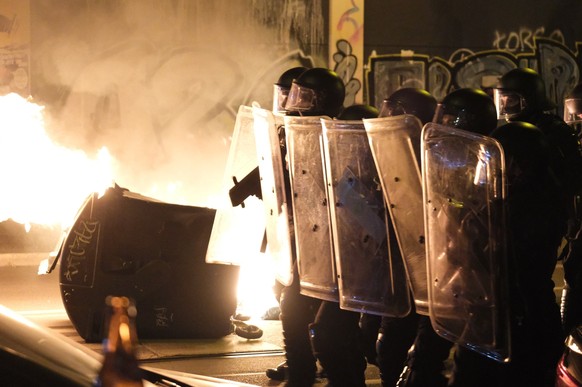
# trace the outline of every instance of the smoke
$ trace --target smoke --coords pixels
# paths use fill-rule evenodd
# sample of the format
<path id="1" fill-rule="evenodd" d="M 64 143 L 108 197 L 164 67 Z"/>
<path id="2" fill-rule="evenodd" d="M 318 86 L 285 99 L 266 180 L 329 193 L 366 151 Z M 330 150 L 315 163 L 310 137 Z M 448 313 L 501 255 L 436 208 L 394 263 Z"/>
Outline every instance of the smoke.
<path id="1" fill-rule="evenodd" d="M 161 2 L 154 0 L 114 0 L 78 2 L 74 1 L 40 0 L 32 3 L 32 71 L 33 97 L 46 107 L 48 129 L 54 139 L 65 146 L 82 149 L 90 155 L 105 145 L 116 162 L 115 179 L 118 184 L 136 192 L 170 202 L 192 205 L 214 207 L 217 197 L 223 190 L 223 179 L 238 105 L 258 101 L 264 108 L 271 108 L 272 84 L 282 71 L 306 59 L 299 47 L 317 46 L 322 39 L 322 15 L 309 0 L 285 1 L 274 7 L 268 0 L 240 1 L 173 0 Z M 311 13 L 302 26 L 300 16 L 307 11 Z M 293 38 L 298 32 L 304 38 Z"/>

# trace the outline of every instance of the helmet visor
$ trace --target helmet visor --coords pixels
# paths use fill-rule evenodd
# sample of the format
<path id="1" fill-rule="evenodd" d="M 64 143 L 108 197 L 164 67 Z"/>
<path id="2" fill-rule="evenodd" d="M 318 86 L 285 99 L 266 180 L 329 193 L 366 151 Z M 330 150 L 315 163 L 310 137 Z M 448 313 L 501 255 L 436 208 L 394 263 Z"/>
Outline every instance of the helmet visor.
<path id="1" fill-rule="evenodd" d="M 273 105 L 273 113 L 281 113 L 286 111 L 285 108 L 289 93 L 289 88 L 274 84 Z"/>
<path id="2" fill-rule="evenodd" d="M 496 107 L 497 113 L 499 119 L 509 119 L 514 117 L 520 114 L 524 110 L 526 106 L 525 99 L 518 93 L 512 91 L 508 91 L 501 89 L 494 89 L 494 102 Z"/>
<path id="3" fill-rule="evenodd" d="M 317 97 L 316 93 L 313 89 L 301 86 L 297 83 L 293 82 L 289 93 L 285 107 L 286 111 L 307 111 L 314 110 L 317 106 Z"/>
<path id="4" fill-rule="evenodd" d="M 469 112 L 464 109 L 459 110 L 447 109 L 447 106 L 443 104 L 438 104 L 433 121 L 434 122 L 446 126 L 453 127 L 465 130 L 471 130 L 470 125 L 474 122 L 475 118 L 474 114 Z"/>
<path id="5" fill-rule="evenodd" d="M 383 101 L 379 114 L 379 117 L 386 117 L 402 115 L 407 113 L 405 110 L 404 106 L 399 102 L 394 102 L 387 99 Z"/>
<path id="6" fill-rule="evenodd" d="M 578 122 L 582 120 L 582 99 L 574 98 L 569 98 L 564 101 L 564 121 L 567 123 Z"/>

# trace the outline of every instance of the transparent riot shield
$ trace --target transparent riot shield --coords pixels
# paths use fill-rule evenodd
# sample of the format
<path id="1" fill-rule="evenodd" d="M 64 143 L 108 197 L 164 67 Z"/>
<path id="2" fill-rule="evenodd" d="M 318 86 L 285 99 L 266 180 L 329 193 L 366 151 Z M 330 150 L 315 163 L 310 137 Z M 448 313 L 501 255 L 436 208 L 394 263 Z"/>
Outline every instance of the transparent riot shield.
<path id="1" fill-rule="evenodd" d="M 389 219 L 381 187 L 364 126 L 362 121 L 328 120 L 322 119 L 324 138 L 325 162 L 329 193 L 331 221 L 340 297 L 340 308 L 348 310 L 398 317 L 406 316 L 411 310 L 408 282 L 401 255 L 394 234 L 389 235 L 387 226 Z"/>
<path id="2" fill-rule="evenodd" d="M 234 264 L 238 265 L 260 253 L 265 231 L 265 223 L 264 208 L 261 198 L 260 181 L 254 132 L 253 107 L 240 106 L 237 115 L 223 181 L 223 187 L 220 194 L 218 206 L 206 255 L 206 262 L 211 263 Z"/>
<path id="3" fill-rule="evenodd" d="M 399 116 L 385 117 L 363 120 L 376 167 L 378 171 L 385 199 L 387 203 L 401 253 L 403 257 L 417 314 L 429 315 L 426 263 L 421 175 L 420 166 L 420 139 L 422 124 L 414 115 L 400 115 Z"/>
<path id="4" fill-rule="evenodd" d="M 322 152 L 322 137 L 321 116 L 309 117 L 298 117 L 284 116 L 290 173 L 290 178 L 293 195 L 292 199 L 297 261 L 299 274 L 300 292 L 305 295 L 324 300 L 333 301 L 338 301 L 338 290 L 331 238 L 329 210 Z"/>
<path id="5" fill-rule="evenodd" d="M 429 123 L 422 130 L 422 168 L 429 284 L 429 305 L 431 322 L 437 333 L 448 339 L 500 362 L 510 360 L 509 320 L 505 225 L 505 169 L 502 148 L 496 140 L 457 129 Z"/>
<path id="6" fill-rule="evenodd" d="M 267 251 L 272 259 L 276 278 L 284 285 L 291 285 L 293 273 L 292 271 L 293 255 L 292 247 L 293 237 L 292 231 L 293 227 L 290 216 L 291 208 L 288 196 L 290 190 L 287 169 L 284 163 L 285 151 L 285 136 L 283 116 L 275 115 L 270 111 L 253 106 L 254 129 L 261 180 L 261 189 L 266 219 Z"/>

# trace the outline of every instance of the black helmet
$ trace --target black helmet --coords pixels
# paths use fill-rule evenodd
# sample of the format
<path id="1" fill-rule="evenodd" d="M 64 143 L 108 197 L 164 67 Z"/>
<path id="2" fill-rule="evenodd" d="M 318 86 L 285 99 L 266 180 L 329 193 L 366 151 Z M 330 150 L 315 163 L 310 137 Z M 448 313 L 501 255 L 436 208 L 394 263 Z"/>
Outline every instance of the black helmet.
<path id="1" fill-rule="evenodd" d="M 572 91 L 567 95 L 564 101 L 564 121 L 570 124 L 571 123 L 578 122 L 582 121 L 582 82 L 581 84 L 576 85 Z"/>
<path id="2" fill-rule="evenodd" d="M 497 115 L 494 103 L 487 93 L 480 89 L 470 88 L 461 88 L 449 93 L 438 106 L 437 111 L 435 115 L 434 122 L 445 125 L 454 127 L 484 135 L 488 135 L 497 125 Z"/>
<path id="3" fill-rule="evenodd" d="M 381 117 L 401 115 L 402 114 L 410 114 L 416 116 L 421 121 L 423 125 L 429 122 L 433 119 L 437 103 L 436 99 L 426 90 L 418 88 L 401 88 L 392 93 L 388 98 L 383 101 L 379 116 Z"/>
<path id="4" fill-rule="evenodd" d="M 319 115 L 325 115 L 331 117 L 336 117 L 342 108 L 345 96 L 345 87 L 341 78 L 334 72 L 325 68 L 313 68 L 307 70 L 300 75 L 292 84 L 291 90 L 285 107 L 287 111 L 294 111 L 304 115 L 314 116 Z"/>
<path id="5" fill-rule="evenodd" d="M 501 77 L 498 85 L 494 92 L 494 98 L 499 118 L 503 118 L 507 120 L 524 120 L 524 118 L 538 112 L 543 112 L 555 108 L 555 105 L 547 98 L 545 85 L 541 76 L 536 72 L 529 68 L 516 68 L 508 72 Z"/>
<path id="6" fill-rule="evenodd" d="M 539 128 L 529 123 L 524 122 L 514 121 L 502 125 L 493 131 L 490 136 L 498 140 L 502 146 L 505 156 L 508 169 L 508 174 L 511 184 L 516 184 L 515 178 L 538 177 L 541 171 L 549 166 L 550 158 L 550 147 L 544 134 Z"/>
<path id="7" fill-rule="evenodd" d="M 307 67 L 297 67 L 291 68 L 282 73 L 277 81 L 274 85 L 273 106 L 273 112 L 285 112 L 285 106 L 292 83 L 297 77 L 307 70 Z"/>
<path id="8" fill-rule="evenodd" d="M 337 119 L 342 120 L 358 120 L 372 118 L 377 118 L 379 114 L 378 110 L 374 106 L 363 104 L 356 104 L 348 107 L 343 110 L 337 117 Z"/>

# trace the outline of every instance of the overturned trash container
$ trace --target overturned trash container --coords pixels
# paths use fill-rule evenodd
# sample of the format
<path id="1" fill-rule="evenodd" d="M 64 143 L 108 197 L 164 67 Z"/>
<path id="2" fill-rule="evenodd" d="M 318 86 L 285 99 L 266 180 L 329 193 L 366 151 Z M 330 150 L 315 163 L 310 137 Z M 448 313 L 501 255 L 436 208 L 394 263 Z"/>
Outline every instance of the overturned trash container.
<path id="1" fill-rule="evenodd" d="M 145 339 L 192 338 L 218 338 L 232 333 L 231 317 L 235 314 L 237 302 L 236 295 L 239 267 L 234 265 L 209 264 L 204 262 L 215 214 L 214 209 L 164 203 L 129 191 L 116 186 L 107 190 L 102 197 L 92 194 L 81 207 L 73 225 L 64 239 L 51 270 L 60 259 L 60 290 L 65 309 L 78 334 L 88 342 L 100 342 L 104 333 L 103 308 L 105 298 L 110 294 L 122 295 L 134 299 L 139 312 L 136 323 L 139 337 Z"/>

